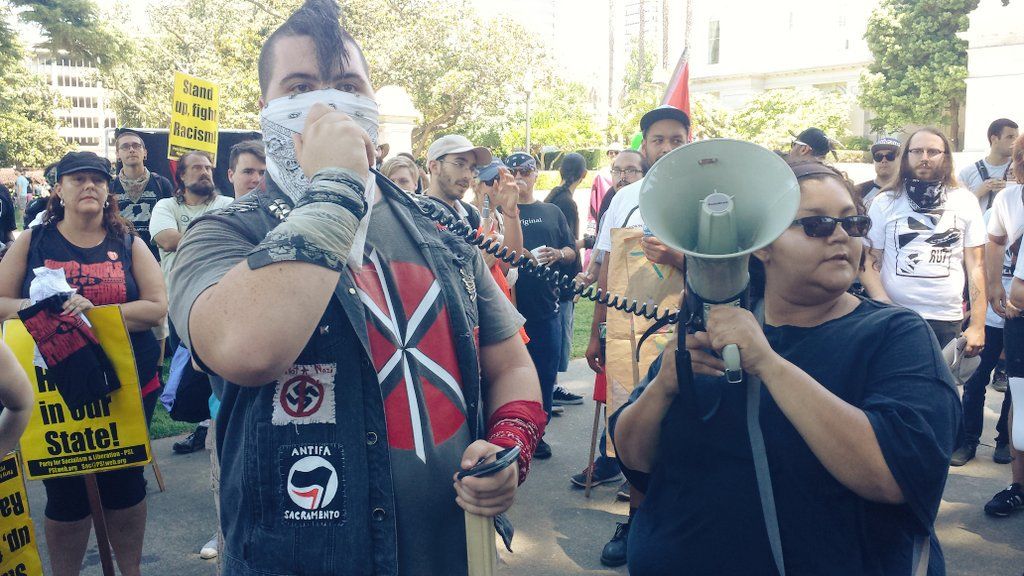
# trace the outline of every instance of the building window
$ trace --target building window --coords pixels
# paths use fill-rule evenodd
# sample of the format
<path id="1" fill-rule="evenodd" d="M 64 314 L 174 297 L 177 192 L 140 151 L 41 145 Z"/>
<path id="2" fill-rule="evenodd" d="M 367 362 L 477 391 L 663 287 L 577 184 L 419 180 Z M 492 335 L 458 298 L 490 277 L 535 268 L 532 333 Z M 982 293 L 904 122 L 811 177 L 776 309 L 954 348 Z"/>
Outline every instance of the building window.
<path id="1" fill-rule="evenodd" d="M 720 55 L 720 20 L 713 20 L 709 22 L 708 49 L 708 64 L 715 64 L 719 63 Z"/>

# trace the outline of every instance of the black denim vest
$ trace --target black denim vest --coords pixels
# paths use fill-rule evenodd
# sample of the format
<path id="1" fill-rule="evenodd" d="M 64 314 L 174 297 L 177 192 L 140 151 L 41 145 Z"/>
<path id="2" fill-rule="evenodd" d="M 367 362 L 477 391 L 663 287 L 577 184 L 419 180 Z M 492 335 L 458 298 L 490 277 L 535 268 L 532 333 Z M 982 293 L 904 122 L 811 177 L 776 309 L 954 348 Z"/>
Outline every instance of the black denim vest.
<path id="1" fill-rule="evenodd" d="M 364 311 L 351 274 L 346 270 L 315 331 L 287 375 L 258 389 L 227 383 L 217 422 L 217 437 L 221 466 L 221 521 L 225 538 L 224 573 L 228 575 L 397 575 L 397 534 L 389 451 L 382 395 L 371 360 Z M 412 199 L 378 174 L 377 185 L 438 279 L 449 314 L 468 413 L 467 419 L 473 439 L 482 435 L 480 375 L 475 331 L 478 319 L 475 289 L 463 278 L 472 277 L 477 250 L 416 212 Z M 268 192 L 255 192 L 225 209 L 202 217 L 233 227 L 256 244 L 289 214 L 291 200 L 268 182 Z M 313 417 L 303 410 L 299 396 L 306 396 L 310 406 L 333 398 L 333 413 L 322 406 Z M 255 349 L 239 353 L 259 354 Z"/>

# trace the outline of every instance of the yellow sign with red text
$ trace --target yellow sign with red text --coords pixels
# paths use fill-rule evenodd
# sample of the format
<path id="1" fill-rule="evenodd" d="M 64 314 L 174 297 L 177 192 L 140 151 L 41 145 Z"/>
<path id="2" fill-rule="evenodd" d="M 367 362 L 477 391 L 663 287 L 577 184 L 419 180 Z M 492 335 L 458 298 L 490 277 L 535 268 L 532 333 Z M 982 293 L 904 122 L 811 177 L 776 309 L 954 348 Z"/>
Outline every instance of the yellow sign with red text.
<path id="1" fill-rule="evenodd" d="M 121 386 L 107 397 L 71 411 L 64 402 L 54 382 L 47 378 L 47 371 L 34 365 L 35 342 L 20 320 L 10 320 L 4 323 L 4 340 L 14 353 L 30 380 L 35 397 L 28 426 L 21 439 L 21 451 L 28 479 L 36 479 L 79 475 L 146 464 L 151 461 L 151 451 L 132 346 L 119 305 L 95 307 L 86 313 L 94 334 L 113 365 Z"/>

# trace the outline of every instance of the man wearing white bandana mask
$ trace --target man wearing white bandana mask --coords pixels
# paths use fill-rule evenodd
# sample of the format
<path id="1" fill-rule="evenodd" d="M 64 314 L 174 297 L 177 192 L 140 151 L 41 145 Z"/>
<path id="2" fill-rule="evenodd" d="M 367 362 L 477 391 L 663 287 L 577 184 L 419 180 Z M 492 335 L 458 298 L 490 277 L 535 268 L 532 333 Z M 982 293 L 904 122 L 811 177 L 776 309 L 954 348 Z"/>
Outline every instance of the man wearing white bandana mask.
<path id="1" fill-rule="evenodd" d="M 384 177 L 371 170 L 377 129 L 377 111 L 365 58 L 356 42 L 340 26 L 335 0 L 309 0 L 264 42 L 259 65 L 267 159 L 266 191 L 256 190 L 224 210 L 198 219 L 181 240 L 172 277 L 171 316 L 199 367 L 225 381 L 215 438 L 220 459 L 224 573 L 230 575 L 295 574 L 467 574 L 467 549 L 462 510 L 491 518 L 509 509 L 545 424 L 536 373 L 518 333 L 523 320 L 499 291 L 476 249 L 422 215 L 414 201 Z M 459 479 L 454 475 L 513 445 L 523 450 L 517 463 L 490 476 Z"/>

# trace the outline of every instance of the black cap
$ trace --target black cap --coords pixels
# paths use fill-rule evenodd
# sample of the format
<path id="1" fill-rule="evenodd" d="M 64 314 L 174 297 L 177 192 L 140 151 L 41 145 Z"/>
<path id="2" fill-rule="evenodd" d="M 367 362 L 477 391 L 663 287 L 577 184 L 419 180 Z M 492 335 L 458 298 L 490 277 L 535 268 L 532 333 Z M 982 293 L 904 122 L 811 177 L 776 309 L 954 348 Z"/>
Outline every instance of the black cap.
<path id="1" fill-rule="evenodd" d="M 648 112 L 641 118 L 640 123 L 641 132 L 646 135 L 648 128 L 656 122 L 661 120 L 668 119 L 675 120 L 683 124 L 688 133 L 690 128 L 690 120 L 686 113 L 676 107 L 669 105 L 662 105 Z"/>
<path id="2" fill-rule="evenodd" d="M 523 152 L 517 152 L 508 156 L 505 160 L 505 164 L 509 169 L 522 167 L 529 169 L 533 169 L 537 167 L 537 163 L 535 158 L 528 154 Z"/>
<path id="3" fill-rule="evenodd" d="M 70 152 L 64 155 L 58 163 L 56 167 L 56 180 L 59 181 L 65 175 L 85 171 L 92 171 L 97 172 L 105 176 L 109 182 L 112 178 L 111 173 L 111 165 L 108 160 L 99 156 L 92 152 L 81 151 L 79 152 Z"/>
<path id="4" fill-rule="evenodd" d="M 136 130 L 129 128 L 122 127 L 115 130 L 115 143 L 122 135 L 134 135 L 136 136 L 145 143 L 142 133 Z"/>
<path id="5" fill-rule="evenodd" d="M 832 149 L 831 141 L 825 133 L 819 128 L 813 127 L 805 130 L 795 137 L 797 141 L 810 147 L 814 156 L 821 157 L 826 156 Z"/>

